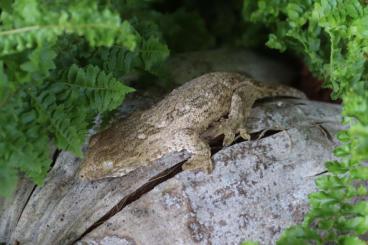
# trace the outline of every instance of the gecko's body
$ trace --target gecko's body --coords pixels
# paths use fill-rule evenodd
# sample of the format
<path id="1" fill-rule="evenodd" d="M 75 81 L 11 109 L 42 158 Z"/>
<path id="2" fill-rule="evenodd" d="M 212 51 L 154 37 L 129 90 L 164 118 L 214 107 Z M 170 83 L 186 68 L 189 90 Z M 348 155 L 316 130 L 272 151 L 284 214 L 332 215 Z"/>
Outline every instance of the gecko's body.
<path id="1" fill-rule="evenodd" d="M 192 155 L 190 159 L 182 165 L 184 169 L 203 169 L 208 171 L 212 169 L 211 155 L 209 146 L 200 136 L 211 125 L 215 125 L 216 131 L 224 134 L 224 146 L 232 143 L 237 132 L 243 137 L 247 138 L 246 130 L 244 126 L 252 106 L 257 99 L 274 96 L 304 97 L 304 94 L 295 89 L 281 85 L 266 85 L 236 73 L 216 72 L 201 76 L 189 82 L 174 90 L 160 102 L 146 111 L 133 113 L 129 118 L 116 124 L 104 131 L 93 136 L 90 142 L 86 157 L 81 168 L 80 175 L 90 180 L 122 176 L 138 168 L 149 164 L 168 153 L 184 150 L 189 151 Z"/>

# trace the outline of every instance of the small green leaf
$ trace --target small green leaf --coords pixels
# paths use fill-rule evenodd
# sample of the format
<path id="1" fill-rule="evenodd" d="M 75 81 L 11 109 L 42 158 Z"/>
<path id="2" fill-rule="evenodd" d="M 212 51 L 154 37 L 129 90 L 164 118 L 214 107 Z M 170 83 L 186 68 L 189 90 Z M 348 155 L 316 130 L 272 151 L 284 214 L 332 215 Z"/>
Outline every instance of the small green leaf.
<path id="1" fill-rule="evenodd" d="M 294 226 L 289 228 L 284 231 L 279 239 L 276 243 L 278 245 L 296 245 L 294 244 L 302 245 L 306 245 L 310 244 L 311 241 L 315 241 L 317 242 L 319 241 L 319 237 L 317 233 L 312 230 L 308 228 L 305 228 L 301 226 Z"/>
<path id="2" fill-rule="evenodd" d="M 350 173 L 352 178 L 357 179 L 364 180 L 368 180 L 368 167 L 365 167 L 361 166 L 361 167 L 353 169 L 352 169 Z"/>
<path id="3" fill-rule="evenodd" d="M 345 162 L 332 161 L 328 161 L 327 163 L 326 161 L 326 167 L 329 172 L 335 174 L 343 174 L 349 171 L 349 167 L 347 163 Z"/>
<path id="4" fill-rule="evenodd" d="M 345 130 L 341 130 L 343 131 L 339 131 L 336 136 L 339 141 L 342 142 L 349 142 L 350 140 L 350 138 L 349 131 Z"/>
<path id="5" fill-rule="evenodd" d="M 345 228 L 349 230 L 354 231 L 358 234 L 363 234 L 368 231 L 368 216 L 364 216 L 366 217 L 357 217 L 347 220 L 344 225 L 345 225 Z"/>
<path id="6" fill-rule="evenodd" d="M 267 46 L 272 48 L 277 49 L 281 52 L 283 52 L 287 49 L 286 45 L 279 40 L 276 35 L 272 34 L 270 34 L 269 37 L 269 39 L 266 44 Z"/>
<path id="7" fill-rule="evenodd" d="M 366 245 L 366 242 L 362 240 L 357 237 L 349 236 L 342 238 L 342 245 Z"/>
<path id="8" fill-rule="evenodd" d="M 334 152 L 335 156 L 340 157 L 345 157 L 350 155 L 350 148 L 348 144 L 346 144 L 341 146 L 340 146 L 336 148 L 335 148 Z"/>
<path id="9" fill-rule="evenodd" d="M 251 241 L 247 241 L 245 242 L 244 242 L 240 245 L 260 245 L 258 244 L 260 243 Z"/>
<path id="10" fill-rule="evenodd" d="M 28 73 L 25 82 L 33 82 L 40 83 L 46 78 L 50 75 L 50 71 L 56 68 L 54 61 L 56 54 L 53 49 L 46 45 L 41 47 L 34 49 L 29 56 L 29 60 L 21 65 L 20 68 Z"/>
<path id="11" fill-rule="evenodd" d="M 368 201 L 361 201 L 353 205 L 353 207 L 352 212 L 353 212 L 360 215 L 364 216 L 368 216 Z"/>

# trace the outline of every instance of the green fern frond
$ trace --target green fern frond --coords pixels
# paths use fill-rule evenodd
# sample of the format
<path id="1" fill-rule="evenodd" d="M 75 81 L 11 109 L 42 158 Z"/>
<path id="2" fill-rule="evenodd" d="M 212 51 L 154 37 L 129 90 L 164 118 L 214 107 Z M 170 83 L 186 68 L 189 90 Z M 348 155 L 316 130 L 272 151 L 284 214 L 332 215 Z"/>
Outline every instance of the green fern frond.
<path id="1" fill-rule="evenodd" d="M 169 55 L 169 50 L 166 44 L 162 42 L 159 38 L 152 36 L 145 40 L 143 38 L 134 52 L 130 51 L 124 47 L 114 46 L 110 48 L 100 48 L 96 50 L 94 54 L 90 59 L 90 63 L 95 65 L 110 73 L 114 74 L 115 77 L 120 77 L 128 73 L 138 71 L 146 71 L 152 73 L 157 66 L 165 61 Z"/>
<path id="2" fill-rule="evenodd" d="M 33 82 L 39 84 L 41 84 L 44 80 L 50 76 L 50 72 L 56 68 L 54 61 L 56 54 L 54 50 L 49 47 L 50 46 L 45 45 L 35 49 L 28 55 L 28 60 L 24 63 L 20 65 L 20 69 L 24 71 L 26 75 L 22 77 L 21 82 L 25 83 L 29 82 Z"/>
<path id="3" fill-rule="evenodd" d="M 85 68 L 79 68 L 74 64 L 69 70 L 66 79 L 63 83 L 67 86 L 72 90 L 77 91 L 80 95 L 88 100 L 87 105 L 90 109 L 95 110 L 98 112 L 102 112 L 114 109 L 119 105 L 120 105 L 126 94 L 129 93 L 134 92 L 135 90 L 121 83 L 121 82 L 114 78 L 112 74 L 108 74 L 106 73 L 96 66 L 89 65 Z"/>
<path id="4" fill-rule="evenodd" d="M 141 57 L 144 62 L 145 69 L 149 71 L 150 70 L 152 69 L 155 64 L 158 64 L 164 61 L 169 55 L 169 51 L 168 46 L 160 42 L 161 41 L 157 38 L 153 37 L 143 42 L 143 43 L 139 51 L 141 53 Z"/>
<path id="5" fill-rule="evenodd" d="M 168 53 L 166 45 L 162 42 L 158 28 L 140 33 L 141 26 L 137 24 L 138 31 L 126 20 L 122 21 L 119 14 L 107 4 L 84 0 L 68 1 L 15 0 L 1 6 L 0 27 L 0 195 L 10 194 L 14 188 L 19 172 L 23 172 L 37 184 L 42 184 L 51 163 L 49 148 L 54 145 L 60 149 L 69 151 L 81 157 L 81 147 L 97 113 L 107 113 L 121 104 L 126 94 L 133 92 L 133 89 L 121 83 L 117 78 L 123 77 L 132 71 L 142 71 L 155 67 L 165 59 Z M 133 6 L 135 10 L 149 6 L 145 3 Z M 152 21 L 148 26 L 155 26 Z"/>
<path id="6" fill-rule="evenodd" d="M 44 125 L 47 125 L 48 132 L 54 135 L 56 144 L 59 148 L 71 151 L 79 156 L 83 155 L 82 154 L 80 148 L 83 142 L 85 134 L 78 134 L 75 126 L 68 115 L 62 106 L 56 104 L 56 100 L 55 96 L 48 91 L 44 91 L 39 94 L 33 93 L 35 92 L 30 92 L 29 95 L 31 97 L 33 106 L 37 112 L 37 122 Z"/>
<path id="7" fill-rule="evenodd" d="M 49 152 L 47 148 L 49 140 L 46 127 L 36 122 L 36 113 L 29 105 L 28 100 L 24 93 L 20 93 L 17 97 L 10 98 L 10 102 L 0 109 L 0 153 L 0 175 L 7 175 L 0 178 L 0 194 L 10 194 L 12 188 L 8 191 L 9 185 L 17 180 L 17 175 L 19 170 L 26 172 L 29 177 L 36 183 L 41 184 L 46 174 L 50 164 Z"/>
<path id="8" fill-rule="evenodd" d="M 319 178 L 315 183 L 320 191 L 309 195 L 310 212 L 306 214 L 303 224 L 288 229 L 277 244 L 307 244 L 311 243 L 322 244 L 328 243 L 345 244 L 364 244 L 358 236 L 368 231 L 368 203 L 364 201 L 356 202 L 367 196 L 368 190 L 365 183 L 368 179 L 368 169 L 364 164 L 368 159 L 368 88 L 367 84 L 368 72 L 367 60 L 368 48 L 368 6 L 364 1 L 354 0 L 278 1 L 258 0 L 257 4 L 249 5 L 254 8 L 250 15 L 251 20 L 265 23 L 273 31 L 268 42 L 269 46 L 284 51 L 287 47 L 302 56 L 311 70 L 325 80 L 324 85 L 333 89 L 332 98 L 342 98 L 344 122 L 350 126 L 347 130 L 340 132 L 337 136 L 342 144 L 334 150 L 335 157 L 340 157 L 340 161 L 327 162 L 326 166 L 330 174 Z"/>
<path id="9" fill-rule="evenodd" d="M 56 43 L 58 37 L 65 33 L 73 33 L 85 37 L 91 46 L 110 46 L 114 43 L 118 43 L 125 46 L 130 50 L 134 50 L 137 39 L 133 27 L 126 21 L 121 22 L 120 16 L 107 9 L 99 10 L 96 2 L 92 2 L 84 0 L 69 4 L 64 11 L 51 11 L 42 7 L 37 0 L 16 0 L 13 5 L 14 9 L 12 13 L 2 12 L 1 17 L 3 24 L 0 29 L 0 55 L 7 55 L 25 50 L 36 46 L 40 46 L 46 43 L 52 44 Z"/>
<path id="10" fill-rule="evenodd" d="M 137 70 L 143 70 L 143 64 L 142 60 L 138 51 L 133 52 L 123 47 L 118 46 L 114 46 L 110 48 L 101 47 L 95 50 L 94 54 L 89 58 L 90 64 L 92 64 L 99 67 L 105 71 L 114 74 L 115 77 L 121 77 L 125 75 L 130 72 Z"/>

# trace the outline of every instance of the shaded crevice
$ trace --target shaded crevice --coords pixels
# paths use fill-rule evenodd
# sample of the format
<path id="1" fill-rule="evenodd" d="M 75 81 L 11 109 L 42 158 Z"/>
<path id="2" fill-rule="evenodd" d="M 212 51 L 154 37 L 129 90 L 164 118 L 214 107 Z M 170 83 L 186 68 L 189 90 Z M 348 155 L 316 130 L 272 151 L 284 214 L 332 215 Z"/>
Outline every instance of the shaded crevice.
<path id="1" fill-rule="evenodd" d="M 80 237 L 76 239 L 73 243 L 80 241 L 83 237 L 101 225 L 106 221 L 122 210 L 128 205 L 137 200 L 143 195 L 149 192 L 158 185 L 172 178 L 177 174 L 183 171 L 181 166 L 186 162 L 183 161 L 155 176 L 149 179 L 147 183 L 143 185 L 135 191 L 124 198 L 117 204 L 113 207 L 103 216 L 97 221 L 88 228 Z"/>
<path id="2" fill-rule="evenodd" d="M 323 171 L 319 173 L 313 175 L 312 177 L 317 177 L 325 174 L 329 172 L 326 170 L 324 171 Z"/>
<path id="3" fill-rule="evenodd" d="M 316 126 L 321 130 L 322 134 L 326 136 L 326 137 L 330 142 L 334 142 L 334 138 L 328 130 L 324 127 L 322 122 L 318 122 L 320 123 L 315 123 L 315 127 Z"/>
<path id="4" fill-rule="evenodd" d="M 217 137 L 208 141 L 208 143 L 210 147 L 211 151 L 211 154 L 212 156 L 216 153 L 224 148 L 223 143 L 224 135 L 221 135 Z"/>
<path id="5" fill-rule="evenodd" d="M 313 178 L 318 177 L 325 174 L 329 173 L 329 171 L 327 170 L 323 170 L 325 171 L 322 171 L 318 173 L 312 175 L 306 176 L 304 177 L 307 178 Z"/>
<path id="6" fill-rule="evenodd" d="M 49 168 L 49 172 L 55 164 L 57 159 L 61 152 L 61 150 L 59 149 L 57 149 L 53 152 L 52 157 L 52 162 Z"/>
<path id="7" fill-rule="evenodd" d="M 265 129 L 261 131 L 255 132 L 251 134 L 250 133 L 251 139 L 252 140 L 258 140 L 269 137 L 285 130 L 287 130 L 287 128 L 283 128 L 285 129 Z M 235 143 L 238 143 L 244 141 L 244 140 L 240 138 L 241 140 L 241 141 Z"/>
<path id="8" fill-rule="evenodd" d="M 261 98 L 256 100 L 253 106 L 254 107 L 256 107 L 265 103 L 276 102 L 276 101 L 289 100 L 301 100 L 292 104 L 295 105 L 306 105 L 306 103 L 302 103 L 304 102 L 299 98 L 288 96 L 283 96 L 279 95 L 281 96 L 272 96 Z"/>

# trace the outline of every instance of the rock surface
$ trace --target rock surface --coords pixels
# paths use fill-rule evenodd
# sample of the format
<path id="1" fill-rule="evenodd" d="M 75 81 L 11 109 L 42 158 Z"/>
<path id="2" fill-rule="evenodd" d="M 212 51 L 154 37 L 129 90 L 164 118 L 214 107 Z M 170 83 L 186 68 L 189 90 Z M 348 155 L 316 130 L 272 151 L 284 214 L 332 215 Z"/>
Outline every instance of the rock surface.
<path id="1" fill-rule="evenodd" d="M 245 240 L 257 240 L 264 244 L 274 244 L 282 230 L 293 224 L 301 222 L 307 209 L 307 195 L 315 190 L 314 182 L 315 176 L 324 171 L 324 161 L 332 159 L 331 152 L 336 143 L 330 136 L 335 134 L 340 127 L 334 123 L 334 114 L 338 111 L 336 106 L 326 105 L 315 110 L 325 111 L 319 121 L 313 123 L 306 117 L 291 128 L 277 133 L 259 140 L 239 143 L 217 152 L 213 157 L 215 168 L 212 174 L 208 175 L 202 172 L 182 172 L 174 177 L 162 183 L 148 193 L 126 207 L 83 238 L 78 244 L 238 244 Z M 275 122 L 285 110 L 277 109 L 281 102 L 285 105 L 292 101 L 267 102 L 265 106 L 257 107 L 257 116 L 268 114 L 268 118 L 261 121 L 269 123 Z M 304 108 L 305 115 L 311 115 L 313 108 L 317 108 L 315 103 L 312 107 Z M 276 109 L 267 112 L 267 107 Z"/>

